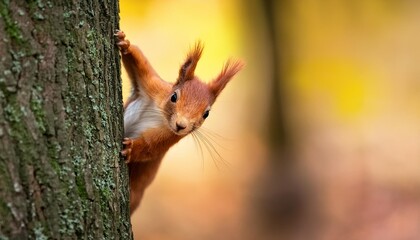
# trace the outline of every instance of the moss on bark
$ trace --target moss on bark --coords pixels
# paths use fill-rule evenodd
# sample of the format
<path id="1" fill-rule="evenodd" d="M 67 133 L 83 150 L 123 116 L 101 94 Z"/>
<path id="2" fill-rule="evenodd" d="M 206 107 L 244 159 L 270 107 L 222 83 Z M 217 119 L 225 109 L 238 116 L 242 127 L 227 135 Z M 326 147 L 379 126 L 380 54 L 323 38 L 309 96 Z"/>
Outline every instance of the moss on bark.
<path id="1" fill-rule="evenodd" d="M 120 143 L 122 136 L 122 106 L 119 56 L 113 40 L 113 31 L 118 28 L 118 2 L 110 1 L 14 1 L 0 0 L 0 186 L 0 239 L 132 239 L 129 219 L 127 169 L 119 157 Z"/>

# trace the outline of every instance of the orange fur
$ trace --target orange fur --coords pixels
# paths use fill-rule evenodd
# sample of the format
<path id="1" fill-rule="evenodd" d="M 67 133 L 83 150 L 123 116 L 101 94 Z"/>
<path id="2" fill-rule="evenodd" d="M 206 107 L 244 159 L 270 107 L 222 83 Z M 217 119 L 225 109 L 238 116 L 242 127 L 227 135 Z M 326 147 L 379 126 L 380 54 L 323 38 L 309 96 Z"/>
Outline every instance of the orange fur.
<path id="1" fill-rule="evenodd" d="M 244 65 L 243 62 L 239 61 L 238 60 L 234 61 L 229 60 L 225 65 L 222 71 L 216 79 L 210 83 L 208 85 L 215 97 L 217 97 L 221 92 L 232 77 L 242 69 Z"/>
<path id="2" fill-rule="evenodd" d="M 115 35 L 122 55 L 122 61 L 130 79 L 133 90 L 124 107 L 125 130 L 124 147 L 122 154 L 125 158 L 129 168 L 130 184 L 130 213 L 132 214 L 139 205 L 146 188 L 153 180 L 159 168 L 161 161 L 168 149 L 185 136 L 201 126 L 207 116 L 211 106 L 219 94 L 230 80 L 242 67 L 242 63 L 238 61 L 233 63 L 229 61 L 215 80 L 208 84 L 202 82 L 193 74 L 203 51 L 202 43 L 197 43 L 194 48 L 190 50 L 184 63 L 180 69 L 177 81 L 173 84 L 166 82 L 160 78 L 140 49 L 130 44 L 123 32 L 117 31 Z"/>

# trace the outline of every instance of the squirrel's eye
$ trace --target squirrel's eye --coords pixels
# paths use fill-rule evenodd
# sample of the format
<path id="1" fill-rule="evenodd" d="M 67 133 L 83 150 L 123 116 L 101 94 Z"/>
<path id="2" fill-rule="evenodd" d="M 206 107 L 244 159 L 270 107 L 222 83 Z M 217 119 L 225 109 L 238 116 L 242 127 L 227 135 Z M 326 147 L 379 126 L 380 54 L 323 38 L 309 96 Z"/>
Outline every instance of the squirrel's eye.
<path id="1" fill-rule="evenodd" d="M 175 103 L 177 100 L 177 94 L 175 91 L 172 95 L 170 101 L 171 99 L 171 102 Z"/>
<path id="2" fill-rule="evenodd" d="M 203 118 L 206 119 L 209 115 L 209 110 L 208 110 L 206 111 L 205 111 L 204 115 L 203 113 Z"/>

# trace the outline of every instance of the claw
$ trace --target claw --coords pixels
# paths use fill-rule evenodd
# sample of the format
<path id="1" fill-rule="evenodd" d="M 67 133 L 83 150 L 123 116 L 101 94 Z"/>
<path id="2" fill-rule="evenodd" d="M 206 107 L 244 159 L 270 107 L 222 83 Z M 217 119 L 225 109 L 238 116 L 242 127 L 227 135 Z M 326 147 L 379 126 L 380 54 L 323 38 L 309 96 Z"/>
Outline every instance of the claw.
<path id="1" fill-rule="evenodd" d="M 126 164 L 130 163 L 131 157 L 131 149 L 126 149 L 121 151 L 121 155 L 125 158 L 125 162 Z"/>
<path id="2" fill-rule="evenodd" d="M 128 48 L 130 44 L 131 43 L 127 40 L 123 40 L 125 41 L 121 41 L 117 43 L 118 46 L 122 48 Z"/>
<path id="3" fill-rule="evenodd" d="M 132 144 L 133 144 L 133 140 L 129 138 L 124 138 L 123 141 L 123 145 L 127 148 L 131 148 Z"/>
<path id="4" fill-rule="evenodd" d="M 130 41 L 126 39 L 125 40 L 125 35 L 126 36 L 124 32 L 119 30 L 116 30 L 114 34 L 114 35 L 117 39 L 117 43 L 116 44 L 119 48 L 122 53 L 124 54 L 128 53 L 128 49 L 130 46 Z"/>
<path id="5" fill-rule="evenodd" d="M 116 36 L 116 37 L 124 39 L 125 37 L 125 33 L 123 31 L 116 29 L 118 30 L 115 30 L 114 36 Z"/>
<path id="6" fill-rule="evenodd" d="M 121 154 L 125 159 L 125 163 L 130 163 L 131 158 L 131 154 L 133 142 L 133 140 L 129 138 L 124 138 L 123 141 L 124 150 L 123 150 L 120 152 Z"/>

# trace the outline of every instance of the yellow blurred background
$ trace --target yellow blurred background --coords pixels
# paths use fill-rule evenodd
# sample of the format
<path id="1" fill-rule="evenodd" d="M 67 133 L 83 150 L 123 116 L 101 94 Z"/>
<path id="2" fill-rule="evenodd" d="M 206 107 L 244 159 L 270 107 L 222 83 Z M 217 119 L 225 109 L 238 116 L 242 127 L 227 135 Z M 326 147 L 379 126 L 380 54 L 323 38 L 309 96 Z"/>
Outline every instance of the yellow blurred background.
<path id="1" fill-rule="evenodd" d="M 121 28 L 133 44 L 140 47 L 163 79 L 175 82 L 179 68 L 189 48 L 199 39 L 206 45 L 195 73 L 203 80 L 209 81 L 219 73 L 225 61 L 230 57 L 242 59 L 247 65 L 226 88 L 214 105 L 211 114 L 203 126 L 204 131 L 216 150 L 207 151 L 202 143 L 203 155 L 191 136 L 185 138 L 169 151 L 154 182 L 147 190 L 141 206 L 132 218 L 135 239 L 210 239 L 329 239 L 333 240 L 362 239 L 420 239 L 420 69 L 418 65 L 420 61 L 420 2 L 407 0 L 395 1 L 372 0 L 336 1 L 313 0 L 299 1 L 179 0 L 175 1 L 163 0 L 146 1 L 120 0 Z M 125 72 L 123 78 L 124 98 L 128 96 L 129 86 Z"/>

